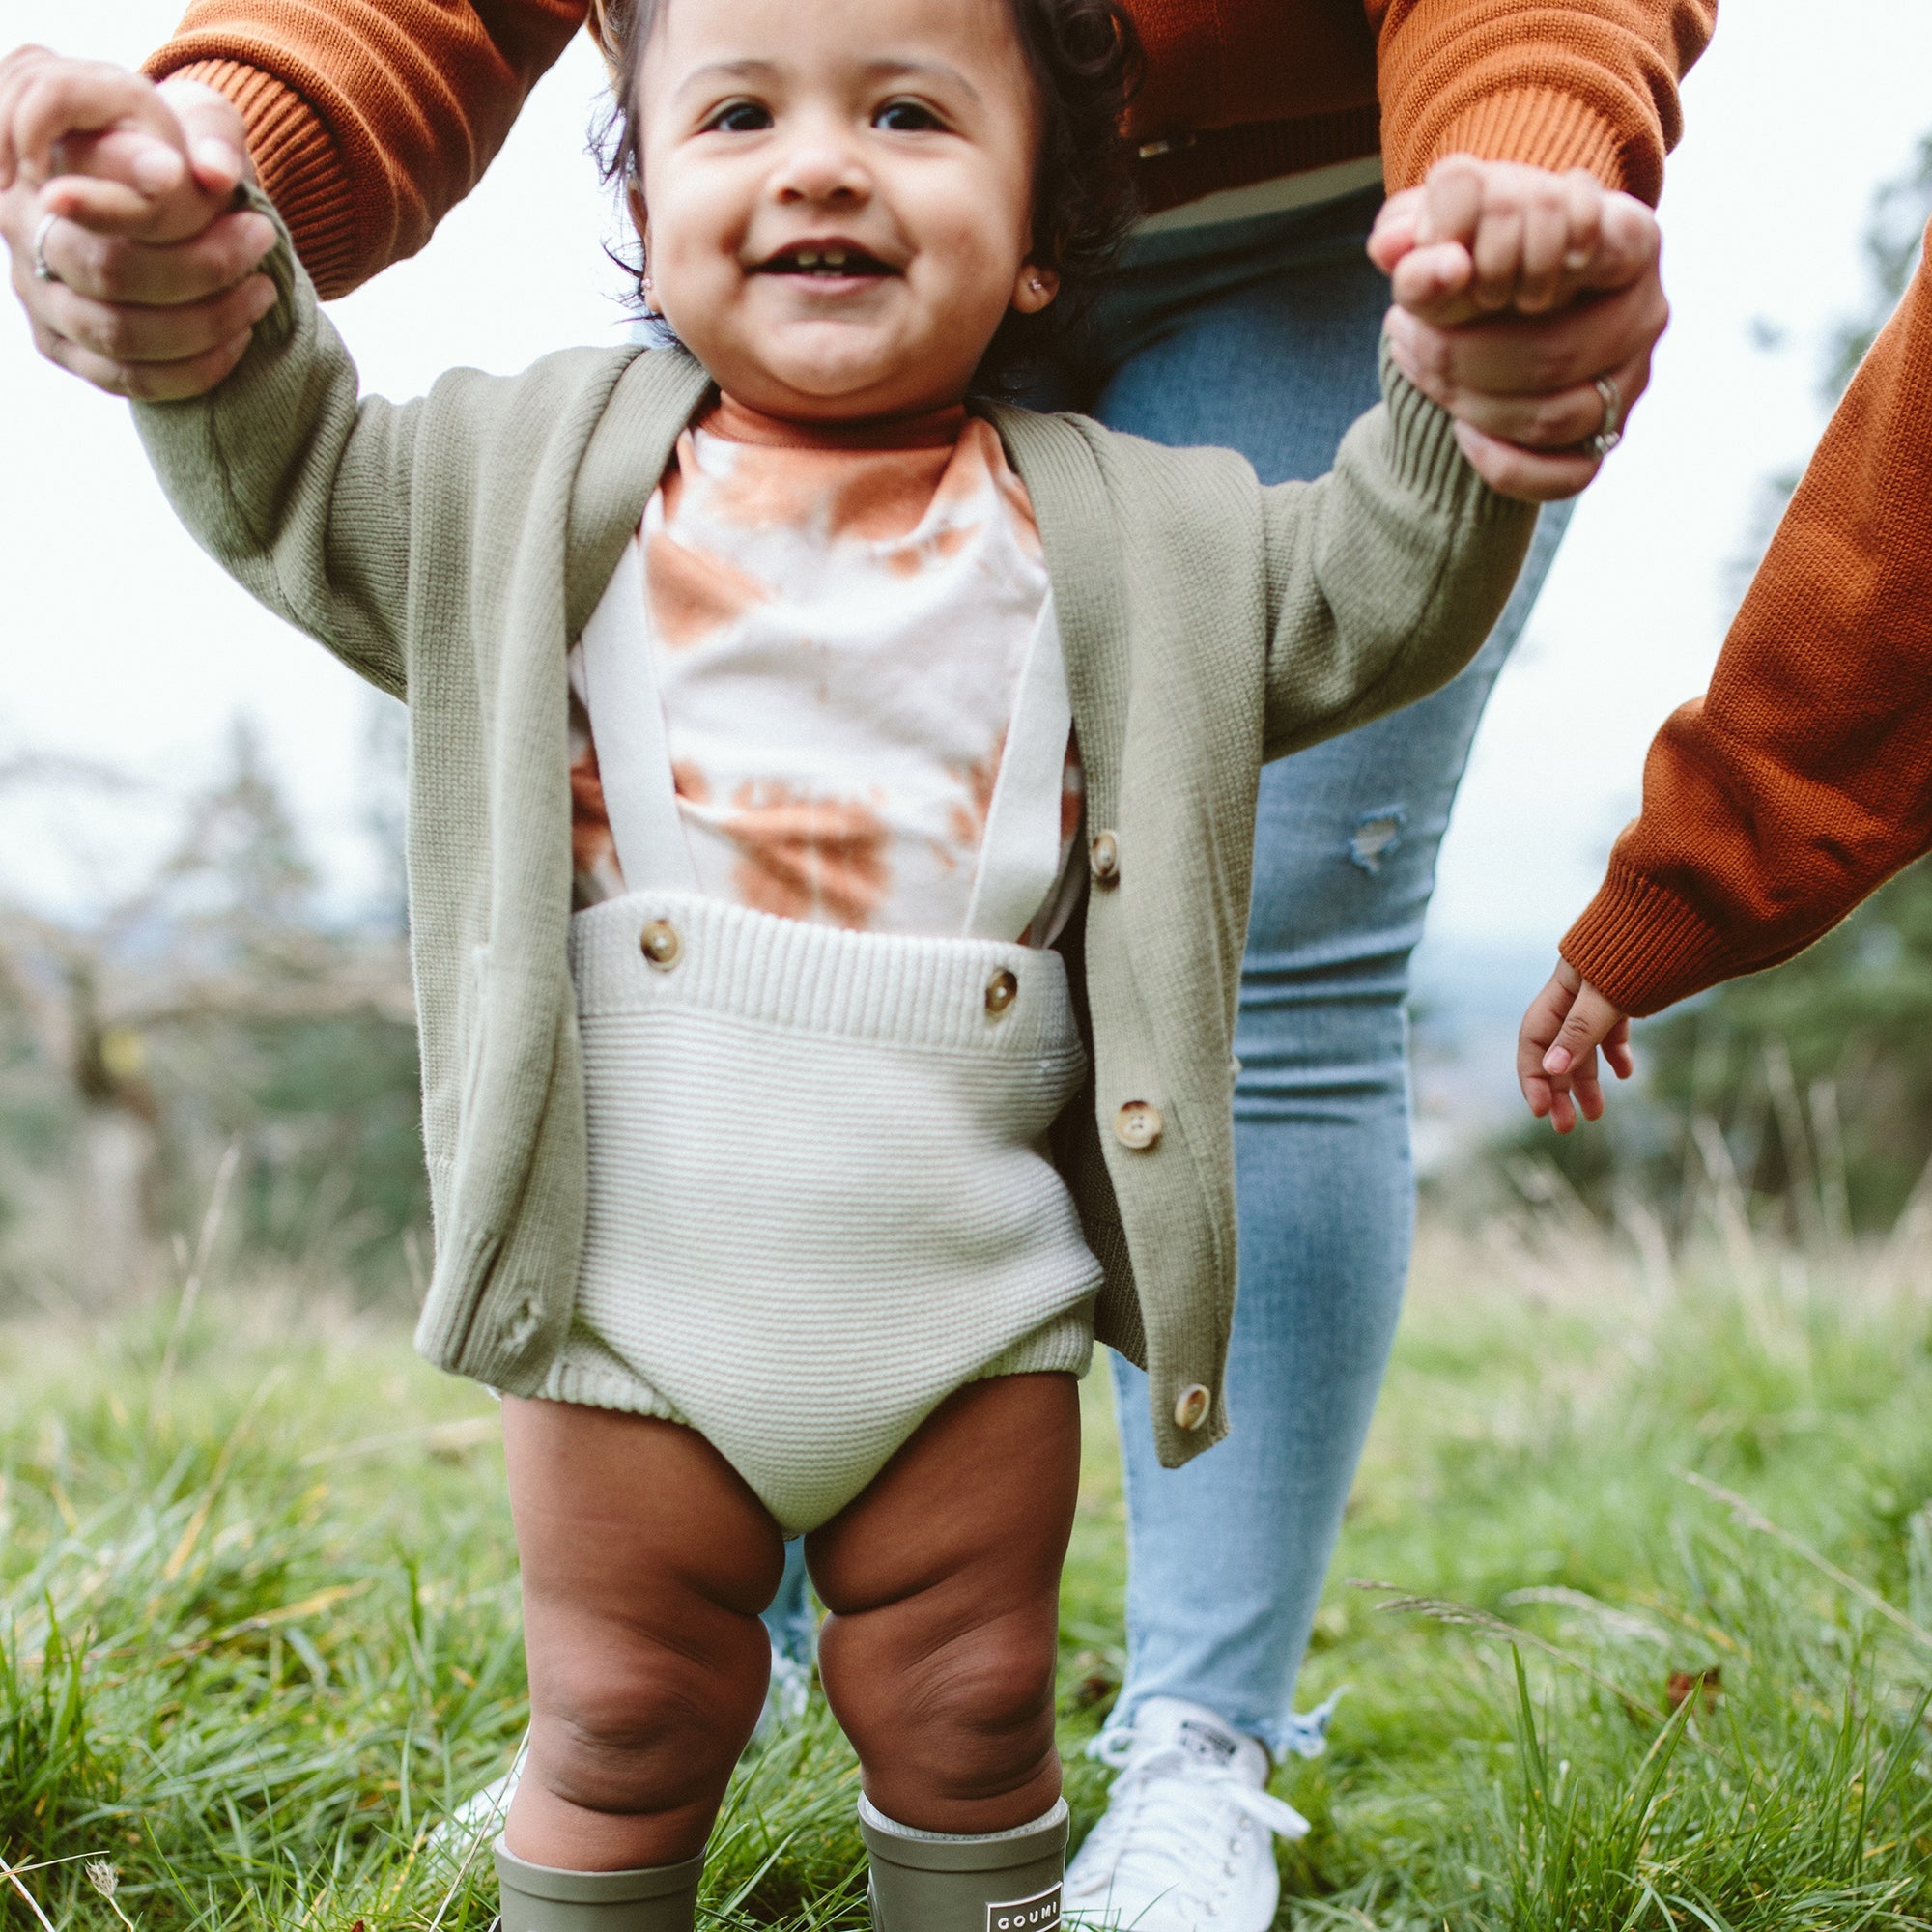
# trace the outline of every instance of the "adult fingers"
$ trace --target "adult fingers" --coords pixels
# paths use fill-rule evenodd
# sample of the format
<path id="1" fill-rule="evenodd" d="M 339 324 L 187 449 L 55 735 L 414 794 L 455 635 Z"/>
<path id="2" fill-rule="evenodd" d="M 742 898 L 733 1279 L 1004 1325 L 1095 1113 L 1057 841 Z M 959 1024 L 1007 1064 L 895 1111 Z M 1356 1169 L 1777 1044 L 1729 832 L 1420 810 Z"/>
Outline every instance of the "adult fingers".
<path id="1" fill-rule="evenodd" d="M 199 303 L 237 286 L 256 270 L 274 245 L 275 230 L 268 217 L 249 210 L 221 216 L 189 241 L 161 244 L 91 232 L 68 221 L 57 221 L 47 234 L 43 251 L 59 284 L 37 284 L 42 288 L 63 286 L 81 298 L 113 305 L 162 309 Z M 30 233 L 15 239 L 12 220 L 5 224 L 18 253 L 31 247 Z"/>
<path id="2" fill-rule="evenodd" d="M 153 365 L 167 367 L 194 362 L 244 334 L 272 308 L 277 294 L 268 276 L 254 275 L 236 287 L 197 303 L 160 308 L 107 304 L 87 299 L 56 284 L 38 306 L 36 316 L 54 336 L 124 370 Z"/>
<path id="3" fill-rule="evenodd" d="M 1417 228 L 1421 213 L 1422 189 L 1409 187 L 1387 197 L 1378 212 L 1367 244 L 1369 258 L 1385 274 L 1392 274 L 1398 263 L 1417 244 Z"/>
<path id="4" fill-rule="evenodd" d="M 1443 327 L 1401 306 L 1387 318 L 1391 342 L 1427 380 L 1417 384 L 1495 394 L 1545 395 L 1585 384 L 1598 374 L 1645 361 L 1668 322 L 1670 310 L 1655 274 L 1631 286 L 1542 316 L 1499 315 Z M 1635 401 L 1635 392 L 1626 392 L 1626 404 Z"/>
<path id="5" fill-rule="evenodd" d="M 1420 243 L 1447 240 L 1473 245 L 1484 211 L 1487 175 L 1484 164 L 1468 155 L 1454 155 L 1435 163 L 1423 185 L 1417 239 Z"/>
<path id="6" fill-rule="evenodd" d="M 1521 257 L 1512 302 L 1520 313 L 1539 314 L 1556 305 L 1565 292 L 1565 265 L 1571 254 L 1571 223 L 1565 191 L 1560 177 L 1548 191 L 1533 196 L 1523 210 Z"/>
<path id="7" fill-rule="evenodd" d="M 35 73 L 59 58 L 51 50 L 38 45 L 28 44 L 14 49 L 0 61 L 0 192 L 12 186 L 18 169 L 18 156 L 14 127 L 14 107 Z"/>
<path id="8" fill-rule="evenodd" d="M 1391 270 L 1391 292 L 1396 303 L 1406 314 L 1480 314 L 1473 291 L 1476 268 L 1468 249 L 1457 241 L 1417 242 Z"/>
<path id="9" fill-rule="evenodd" d="M 55 335 L 35 325 L 35 342 L 46 358 L 110 394 L 139 401 L 157 402 L 183 400 L 203 394 L 222 382 L 242 360 L 252 340 L 252 330 L 242 332 L 200 355 L 176 362 L 129 363 L 103 356 L 74 341 Z"/>
<path id="10" fill-rule="evenodd" d="M 1578 268 L 1578 287 L 1600 291 L 1620 290 L 1656 273 L 1661 263 L 1662 234 L 1655 213 L 1645 204 L 1627 194 L 1615 192 L 1602 195 L 1601 213 L 1588 261 Z"/>
<path id="11" fill-rule="evenodd" d="M 149 136 L 149 150 L 137 172 L 142 185 L 149 193 L 165 193 L 180 183 L 186 171 L 185 140 L 178 120 L 153 84 L 144 77 L 102 64 L 57 61 L 30 69 L 11 107 L 13 137 L 9 182 L 14 169 L 42 182 L 56 172 L 56 149 L 62 140 L 73 134 L 97 133 L 117 127 Z"/>
<path id="12" fill-rule="evenodd" d="M 1488 436 L 1538 451 L 1560 451 L 1585 442 L 1610 428 L 1621 430 L 1647 385 L 1650 369 L 1649 353 L 1604 373 L 1616 391 L 1613 408 L 1594 379 L 1545 394 L 1493 393 L 1462 385 L 1417 360 L 1391 330 L 1390 357 L 1411 384 L 1463 421 Z"/>
<path id="13" fill-rule="evenodd" d="M 1554 1089 L 1543 1062 L 1569 1011 L 1580 983 L 1580 976 L 1565 961 L 1559 960 L 1556 970 L 1529 1005 L 1519 1027 L 1516 1061 L 1519 1084 L 1535 1117 L 1543 1118 L 1550 1112 Z"/>
<path id="14" fill-rule="evenodd" d="M 1543 1071 L 1556 1078 L 1571 1072 L 1586 1059 L 1594 1062 L 1595 1051 L 1626 1021 L 1626 1015 L 1588 982 L 1579 980 L 1577 990 L 1542 1060 Z"/>
<path id="15" fill-rule="evenodd" d="M 1628 1018 L 1621 1018 L 1605 1037 L 1603 1048 L 1605 1059 L 1621 1081 L 1631 1078 L 1634 1072 L 1634 1059 L 1630 1042 L 1630 1023 Z"/>
<path id="16" fill-rule="evenodd" d="M 234 103 L 216 90 L 200 83 L 173 78 L 161 83 L 159 92 L 181 123 L 195 179 L 206 193 L 225 197 L 243 182 L 254 182 L 255 176 L 247 149 L 245 124 Z"/>
<path id="17" fill-rule="evenodd" d="M 1461 421 L 1453 425 L 1456 439 L 1471 468 L 1498 494 L 1525 502 L 1542 503 L 1565 499 L 1580 493 L 1595 477 L 1603 459 L 1588 451 L 1536 452 L 1487 435 Z"/>

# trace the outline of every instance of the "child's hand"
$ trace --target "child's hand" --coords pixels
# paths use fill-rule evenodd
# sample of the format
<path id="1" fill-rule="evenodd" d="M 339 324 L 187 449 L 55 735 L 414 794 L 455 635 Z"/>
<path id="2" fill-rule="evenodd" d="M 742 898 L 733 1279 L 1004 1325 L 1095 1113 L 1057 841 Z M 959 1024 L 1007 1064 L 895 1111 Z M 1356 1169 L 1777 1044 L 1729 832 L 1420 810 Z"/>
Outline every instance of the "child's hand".
<path id="1" fill-rule="evenodd" d="M 1629 1079 L 1634 1066 L 1629 1041 L 1629 1017 L 1587 983 L 1568 962 L 1560 961 L 1556 972 L 1527 1009 L 1520 1030 L 1517 1062 L 1520 1086 L 1534 1117 L 1549 1117 L 1556 1132 L 1568 1134 L 1576 1123 L 1577 1112 L 1592 1122 L 1603 1114 L 1604 1099 L 1597 1069 L 1598 1047 L 1619 1079 Z"/>
<path id="2" fill-rule="evenodd" d="M 1396 301 L 1386 325 L 1392 357 L 1406 378 L 1456 418 L 1458 440 L 1472 467 L 1496 490 L 1531 501 L 1573 497 L 1590 481 L 1649 381 L 1651 354 L 1669 317 L 1659 272 L 1661 236 L 1653 212 L 1633 197 L 1605 189 L 1581 170 L 1560 175 L 1523 165 L 1452 156 L 1436 164 L 1424 185 L 1389 198 L 1370 241 L 1370 255 L 1391 277 Z"/>
<path id="3" fill-rule="evenodd" d="M 259 214 L 234 212 L 236 188 L 248 174 L 242 127 L 234 106 L 210 89 L 176 81 L 157 88 L 140 75 L 27 47 L 0 62 L 0 223 L 14 254 L 14 280 L 43 355 L 112 392 L 156 399 L 198 393 L 225 376 L 245 351 L 253 325 L 274 300 L 272 283 L 251 270 L 273 242 L 272 226 Z"/>

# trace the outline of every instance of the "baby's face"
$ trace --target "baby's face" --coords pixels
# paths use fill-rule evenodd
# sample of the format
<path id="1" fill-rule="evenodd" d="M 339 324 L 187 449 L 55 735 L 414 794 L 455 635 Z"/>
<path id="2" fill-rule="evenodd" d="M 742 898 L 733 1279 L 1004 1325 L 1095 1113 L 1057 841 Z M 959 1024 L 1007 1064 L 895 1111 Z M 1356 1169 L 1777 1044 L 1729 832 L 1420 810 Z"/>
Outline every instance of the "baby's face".
<path id="1" fill-rule="evenodd" d="M 1032 82 L 1005 0 L 669 0 L 644 51 L 639 89 L 651 298 L 725 391 L 770 413 L 811 420 L 847 420 L 912 412 L 957 401 L 1008 307 L 1034 312 L 1053 298 L 1055 277 L 1028 264 L 1037 119 Z"/>

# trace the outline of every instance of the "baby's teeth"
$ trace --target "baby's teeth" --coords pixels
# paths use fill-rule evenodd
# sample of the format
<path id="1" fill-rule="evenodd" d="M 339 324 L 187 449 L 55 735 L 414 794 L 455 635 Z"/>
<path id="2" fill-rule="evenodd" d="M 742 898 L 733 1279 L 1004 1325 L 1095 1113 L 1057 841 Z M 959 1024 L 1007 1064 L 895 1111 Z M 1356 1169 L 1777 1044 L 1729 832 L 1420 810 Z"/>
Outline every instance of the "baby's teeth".
<path id="1" fill-rule="evenodd" d="M 845 251 L 841 250 L 827 250 L 824 256 L 824 260 L 827 266 L 836 268 L 842 267 L 847 259 Z"/>
<path id="2" fill-rule="evenodd" d="M 816 251 L 799 250 L 796 258 L 800 266 L 804 268 L 811 268 L 817 266 L 820 258 Z"/>

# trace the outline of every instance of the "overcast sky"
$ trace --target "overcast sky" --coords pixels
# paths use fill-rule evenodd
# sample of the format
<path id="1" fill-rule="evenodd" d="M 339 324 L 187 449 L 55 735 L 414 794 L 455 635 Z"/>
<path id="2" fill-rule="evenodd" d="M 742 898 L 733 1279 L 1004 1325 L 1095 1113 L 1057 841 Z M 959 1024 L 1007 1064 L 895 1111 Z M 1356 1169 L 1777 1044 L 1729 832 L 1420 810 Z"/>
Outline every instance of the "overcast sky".
<path id="1" fill-rule="evenodd" d="M 1644 744 L 1664 713 L 1704 683 L 1727 615 L 1725 564 L 1745 543 L 1763 478 L 1801 463 L 1822 425 L 1816 380 L 1831 327 L 1866 297 L 1860 239 L 1874 187 L 1905 167 L 1932 116 L 1932 7 L 1923 0 L 1866 0 L 1843 14 L 1805 0 L 1728 0 L 1715 46 L 1685 86 L 1686 138 L 1672 160 L 1662 212 L 1674 322 L 1628 440 L 1581 505 L 1526 639 L 1492 702 L 1445 852 L 1432 930 L 1437 941 L 1550 945 L 1594 887 L 1608 841 L 1634 803 Z M 0 298 L 0 765 L 23 750 L 68 753 L 128 770 L 146 783 L 118 812 L 0 794 L 0 888 L 57 901 L 100 890 L 165 832 L 167 800 L 215 764 L 238 714 L 256 722 L 315 854 L 344 896 L 367 882 L 358 800 L 372 696 L 314 646 L 278 627 L 201 557 L 163 507 L 123 409 L 38 360 L 14 303 Z M 563 343 L 615 339 L 619 281 L 601 252 L 609 210 L 583 145 L 602 73 L 582 39 L 534 96 L 500 162 L 431 246 L 334 310 L 372 389 L 407 396 L 457 362 L 506 372 Z M 0 41 L 34 38 L 71 52 L 132 62 L 164 36 L 178 9 L 164 0 L 6 0 Z"/>

